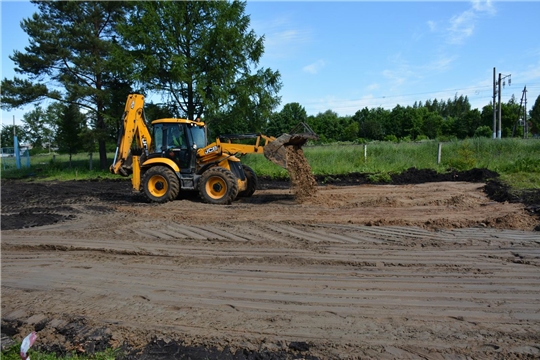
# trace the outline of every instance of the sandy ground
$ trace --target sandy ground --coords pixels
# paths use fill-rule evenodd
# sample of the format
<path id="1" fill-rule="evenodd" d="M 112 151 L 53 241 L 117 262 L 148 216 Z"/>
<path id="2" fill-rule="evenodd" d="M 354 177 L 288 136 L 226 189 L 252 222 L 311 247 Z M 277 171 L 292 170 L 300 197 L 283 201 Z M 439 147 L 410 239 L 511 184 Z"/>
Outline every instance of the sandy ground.
<path id="1" fill-rule="evenodd" d="M 532 230 L 540 221 L 525 211 L 523 205 L 493 202 L 482 191 L 483 183 L 447 182 L 407 185 L 319 186 L 316 195 L 298 204 L 288 188 L 259 190 L 253 197 L 225 206 L 206 205 L 193 196 L 162 205 L 149 204 L 129 192 L 129 182 L 98 182 L 38 183 L 2 182 L 2 295 L 2 331 L 19 340 L 32 330 L 38 330 L 37 347 L 85 351 L 105 345 L 117 347 L 126 344 L 140 350 L 155 338 L 221 351 L 274 354 L 287 358 L 376 358 L 381 359 L 540 358 L 540 233 Z"/>

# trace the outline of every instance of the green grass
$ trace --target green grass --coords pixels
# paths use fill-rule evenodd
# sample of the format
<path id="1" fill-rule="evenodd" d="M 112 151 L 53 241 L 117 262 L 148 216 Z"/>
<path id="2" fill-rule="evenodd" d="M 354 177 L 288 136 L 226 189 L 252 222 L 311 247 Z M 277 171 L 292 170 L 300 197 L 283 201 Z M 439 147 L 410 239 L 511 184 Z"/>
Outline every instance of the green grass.
<path id="1" fill-rule="evenodd" d="M 8 179 L 38 178 L 41 180 L 57 180 L 61 181 L 74 180 L 86 180 L 102 178 L 106 178 L 117 179 L 122 177 L 118 175 L 112 174 L 107 170 L 100 170 L 99 163 L 99 154 L 93 154 L 92 165 L 92 170 L 90 170 L 89 154 L 76 154 L 72 156 L 71 167 L 69 161 L 69 155 L 65 154 L 40 154 L 31 157 L 29 168 L 22 167 L 21 169 L 16 169 L 13 164 L 13 160 L 9 160 L 9 166 L 6 170 L 0 160 L 0 169 L 2 170 L 1 179 Z M 114 153 L 108 154 L 108 165 L 112 164 Z"/>
<path id="2" fill-rule="evenodd" d="M 364 145 L 346 145 L 304 146 L 304 152 L 312 168 L 313 173 L 317 175 L 339 175 L 357 172 L 373 174 L 374 178 L 387 178 L 389 173 L 399 173 L 409 168 L 414 167 L 421 169 L 432 169 L 440 173 L 446 172 L 451 169 L 460 170 L 467 170 L 473 168 L 485 168 L 498 172 L 501 176 L 502 180 L 516 188 L 540 188 L 540 140 L 532 140 L 510 139 L 494 140 L 485 138 L 477 138 L 461 141 L 455 141 L 441 144 L 441 163 L 437 164 L 438 141 L 426 141 L 418 143 L 405 143 L 375 142 L 367 144 L 367 157 L 364 158 Z M 273 177 L 287 178 L 287 171 L 268 161 L 261 155 L 248 155 L 242 159 L 245 163 L 253 168 L 257 174 Z"/>
<path id="3" fill-rule="evenodd" d="M 86 360 L 112 360 L 116 359 L 119 355 L 118 350 L 108 349 L 103 352 L 99 352 L 92 355 L 89 355 L 72 353 L 62 357 L 58 357 L 57 355 L 40 351 L 35 350 L 31 348 L 28 353 L 32 360 L 52 360 L 63 359 Z M 19 353 L 21 343 L 17 343 L 9 348 L 1 352 L 1 360 L 21 360 Z"/>
<path id="4" fill-rule="evenodd" d="M 482 138 L 475 138 L 462 141 L 442 142 L 441 163 L 437 164 L 438 141 L 410 142 L 406 143 L 374 142 L 367 144 L 367 158 L 364 158 L 364 145 L 346 145 L 304 146 L 304 152 L 315 175 L 342 175 L 355 172 L 368 173 L 375 179 L 389 179 L 389 174 L 399 173 L 409 168 L 432 169 L 441 173 L 450 169 L 467 170 L 475 167 L 489 169 L 501 173 L 501 179 L 517 189 L 540 189 L 540 140 L 505 139 L 497 140 Z M 89 154 L 74 155 L 71 168 L 68 163 L 69 155 L 56 155 L 53 162 L 53 154 L 32 156 L 30 168 L 18 170 L 13 168 L 2 171 L 1 178 L 30 178 L 44 180 L 79 180 L 103 178 L 118 179 L 122 177 L 99 169 L 98 155 L 94 153 L 93 170 L 89 170 Z M 241 158 L 243 162 L 253 168 L 258 175 L 281 179 L 288 178 L 287 171 L 269 161 L 261 154 L 249 154 Z M 111 165 L 114 154 L 110 152 L 107 163 Z"/>

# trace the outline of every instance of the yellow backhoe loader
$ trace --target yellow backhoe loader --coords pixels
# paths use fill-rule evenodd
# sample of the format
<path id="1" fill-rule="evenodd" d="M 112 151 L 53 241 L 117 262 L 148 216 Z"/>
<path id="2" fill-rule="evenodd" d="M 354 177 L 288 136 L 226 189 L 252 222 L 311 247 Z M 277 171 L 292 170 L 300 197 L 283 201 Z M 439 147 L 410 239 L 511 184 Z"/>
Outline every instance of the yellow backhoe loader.
<path id="1" fill-rule="evenodd" d="M 124 176 L 132 176 L 132 186 L 135 191 L 143 192 L 147 199 L 153 202 L 162 203 L 174 200 L 182 190 L 193 190 L 198 191 L 203 201 L 214 204 L 229 204 L 238 197 L 250 197 L 257 188 L 257 176 L 251 168 L 241 163 L 240 156 L 250 153 L 262 153 L 269 160 L 287 169 L 286 146 L 292 145 L 301 146 L 308 140 L 318 138 L 307 124 L 301 123 L 289 134 L 283 134 L 277 138 L 263 135 L 235 135 L 223 136 L 208 144 L 206 127 L 204 122 L 182 119 L 168 118 L 151 121 L 152 133 L 146 124 L 144 113 L 144 96 L 137 94 L 130 94 L 127 100 L 119 133 L 117 148 L 110 172 Z M 233 143 L 232 140 L 238 140 L 252 138 L 255 144 L 251 145 Z"/>

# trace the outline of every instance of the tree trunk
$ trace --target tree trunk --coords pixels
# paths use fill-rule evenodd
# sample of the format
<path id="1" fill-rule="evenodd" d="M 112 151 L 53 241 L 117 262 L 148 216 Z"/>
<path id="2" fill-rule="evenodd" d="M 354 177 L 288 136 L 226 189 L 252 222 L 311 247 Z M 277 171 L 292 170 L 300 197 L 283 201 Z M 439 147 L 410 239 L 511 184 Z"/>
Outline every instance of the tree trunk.
<path id="1" fill-rule="evenodd" d="M 98 130 L 98 143 L 100 162 L 100 169 L 105 171 L 108 167 L 107 160 L 105 137 L 106 132 L 107 128 L 103 114 L 104 108 L 104 104 L 100 94 L 102 87 L 102 77 L 100 73 L 96 77 L 96 88 L 98 92 L 96 103 L 97 112 L 96 127 Z"/>
<path id="2" fill-rule="evenodd" d="M 105 170 L 108 168 L 107 156 L 106 151 L 105 141 L 101 139 L 98 142 L 99 146 L 100 162 L 100 169 Z"/>

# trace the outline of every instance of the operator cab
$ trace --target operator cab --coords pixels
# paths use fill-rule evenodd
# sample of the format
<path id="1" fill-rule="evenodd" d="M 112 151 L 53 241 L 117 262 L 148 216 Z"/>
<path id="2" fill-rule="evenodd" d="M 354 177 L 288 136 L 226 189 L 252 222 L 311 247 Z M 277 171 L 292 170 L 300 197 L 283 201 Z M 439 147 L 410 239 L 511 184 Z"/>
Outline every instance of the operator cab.
<path id="1" fill-rule="evenodd" d="M 155 156 L 167 157 L 176 162 L 182 173 L 194 173 L 196 166 L 196 155 L 197 149 L 206 147 L 207 141 L 205 128 L 203 123 L 182 119 L 160 119 L 152 122 L 153 126 L 153 143 L 155 146 Z"/>

